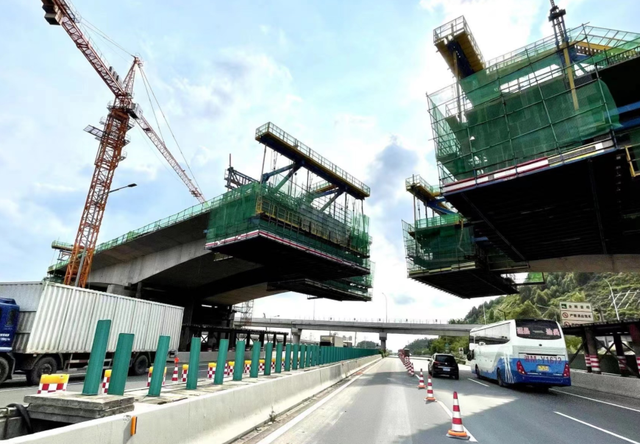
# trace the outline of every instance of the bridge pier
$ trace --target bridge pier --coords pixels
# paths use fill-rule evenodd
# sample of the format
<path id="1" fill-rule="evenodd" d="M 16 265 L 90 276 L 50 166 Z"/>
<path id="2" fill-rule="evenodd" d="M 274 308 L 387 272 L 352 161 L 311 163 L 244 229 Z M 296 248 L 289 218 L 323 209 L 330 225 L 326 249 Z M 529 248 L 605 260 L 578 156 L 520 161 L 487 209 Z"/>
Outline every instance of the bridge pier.
<path id="1" fill-rule="evenodd" d="M 387 334 L 386 332 L 380 332 L 379 335 L 379 337 L 381 345 L 381 349 L 382 351 L 386 351 L 387 347 L 386 348 Z"/>
<path id="2" fill-rule="evenodd" d="M 294 344 L 299 344 L 300 342 L 301 337 L 302 329 L 296 328 L 291 328 L 292 342 Z"/>

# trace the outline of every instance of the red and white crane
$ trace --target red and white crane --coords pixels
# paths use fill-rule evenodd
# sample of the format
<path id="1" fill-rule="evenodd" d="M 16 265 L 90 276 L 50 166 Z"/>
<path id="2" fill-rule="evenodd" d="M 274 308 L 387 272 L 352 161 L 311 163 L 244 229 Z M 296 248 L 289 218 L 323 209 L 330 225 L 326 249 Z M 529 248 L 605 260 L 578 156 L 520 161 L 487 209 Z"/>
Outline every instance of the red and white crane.
<path id="1" fill-rule="evenodd" d="M 95 162 L 95 168 L 64 278 L 64 284 L 82 287 L 86 285 L 90 271 L 98 236 L 115 170 L 122 158 L 122 150 L 127 141 L 126 132 L 134 126 L 132 120 L 136 122 L 199 202 L 205 202 L 205 198 L 145 118 L 137 104 L 133 102 L 133 86 L 136 70 L 143 62 L 136 56 L 125 78 L 121 81 L 117 73 L 106 64 L 79 26 L 80 18 L 66 0 L 42 0 L 45 19 L 49 24 L 61 26 L 71 38 L 75 44 L 114 95 L 114 100 L 108 107 L 109 113 L 105 121 L 103 130 L 97 132 L 100 143 Z"/>

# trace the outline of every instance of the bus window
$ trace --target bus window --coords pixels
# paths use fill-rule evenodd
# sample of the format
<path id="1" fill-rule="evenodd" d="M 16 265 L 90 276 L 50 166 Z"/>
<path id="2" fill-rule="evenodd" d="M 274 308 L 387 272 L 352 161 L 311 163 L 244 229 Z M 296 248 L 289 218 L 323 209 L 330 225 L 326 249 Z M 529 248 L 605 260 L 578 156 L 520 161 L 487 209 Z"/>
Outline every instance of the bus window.
<path id="1" fill-rule="evenodd" d="M 516 320 L 516 333 L 518 337 L 530 339 L 549 340 L 561 339 L 561 333 L 557 323 L 553 321 L 543 320 Z"/>

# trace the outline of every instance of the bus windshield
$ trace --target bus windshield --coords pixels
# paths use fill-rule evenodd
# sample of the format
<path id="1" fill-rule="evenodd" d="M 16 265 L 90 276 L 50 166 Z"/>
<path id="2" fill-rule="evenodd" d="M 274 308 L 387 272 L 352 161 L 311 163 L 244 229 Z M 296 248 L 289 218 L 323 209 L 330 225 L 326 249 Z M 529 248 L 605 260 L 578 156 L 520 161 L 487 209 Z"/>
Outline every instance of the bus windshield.
<path id="1" fill-rule="evenodd" d="M 530 339 L 549 340 L 561 339 L 561 333 L 557 323 L 553 321 L 543 320 L 516 320 L 516 333 L 518 337 Z"/>

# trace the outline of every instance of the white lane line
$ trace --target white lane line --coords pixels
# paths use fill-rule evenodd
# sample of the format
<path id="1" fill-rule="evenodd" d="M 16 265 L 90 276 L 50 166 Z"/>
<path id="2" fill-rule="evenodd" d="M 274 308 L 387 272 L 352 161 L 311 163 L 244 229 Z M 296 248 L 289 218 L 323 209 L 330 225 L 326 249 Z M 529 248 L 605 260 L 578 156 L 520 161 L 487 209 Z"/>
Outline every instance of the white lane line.
<path id="1" fill-rule="evenodd" d="M 580 398 L 612 406 L 640 413 L 640 409 L 638 409 L 608 402 L 584 396 L 563 391 L 555 389 L 551 389 L 550 391 Z"/>
<path id="2" fill-rule="evenodd" d="M 287 432 L 293 427 L 322 406 L 361 377 L 365 373 L 384 360 L 379 360 L 377 363 L 367 368 L 354 378 L 345 384 L 299 415 L 281 427 L 258 442 L 257 444 L 270 444 Z"/>
<path id="3" fill-rule="evenodd" d="M 436 402 L 442 407 L 449 416 L 451 418 L 453 417 L 452 413 L 444 403 L 438 400 Z M 472 442 L 478 442 L 475 438 L 463 424 L 464 431 L 465 430 L 466 431 L 469 437 L 469 441 Z"/>
<path id="4" fill-rule="evenodd" d="M 485 387 L 489 387 L 490 386 L 486 384 L 478 381 L 474 379 L 470 378 L 466 378 L 470 381 L 483 386 Z"/>
<path id="5" fill-rule="evenodd" d="M 608 434 L 615 437 L 633 444 L 640 444 L 640 442 L 632 440 L 628 438 L 622 436 L 601 428 L 580 420 L 567 415 L 556 411 L 555 413 L 561 416 L 565 417 L 574 421 L 590 427 L 592 428 Z"/>

